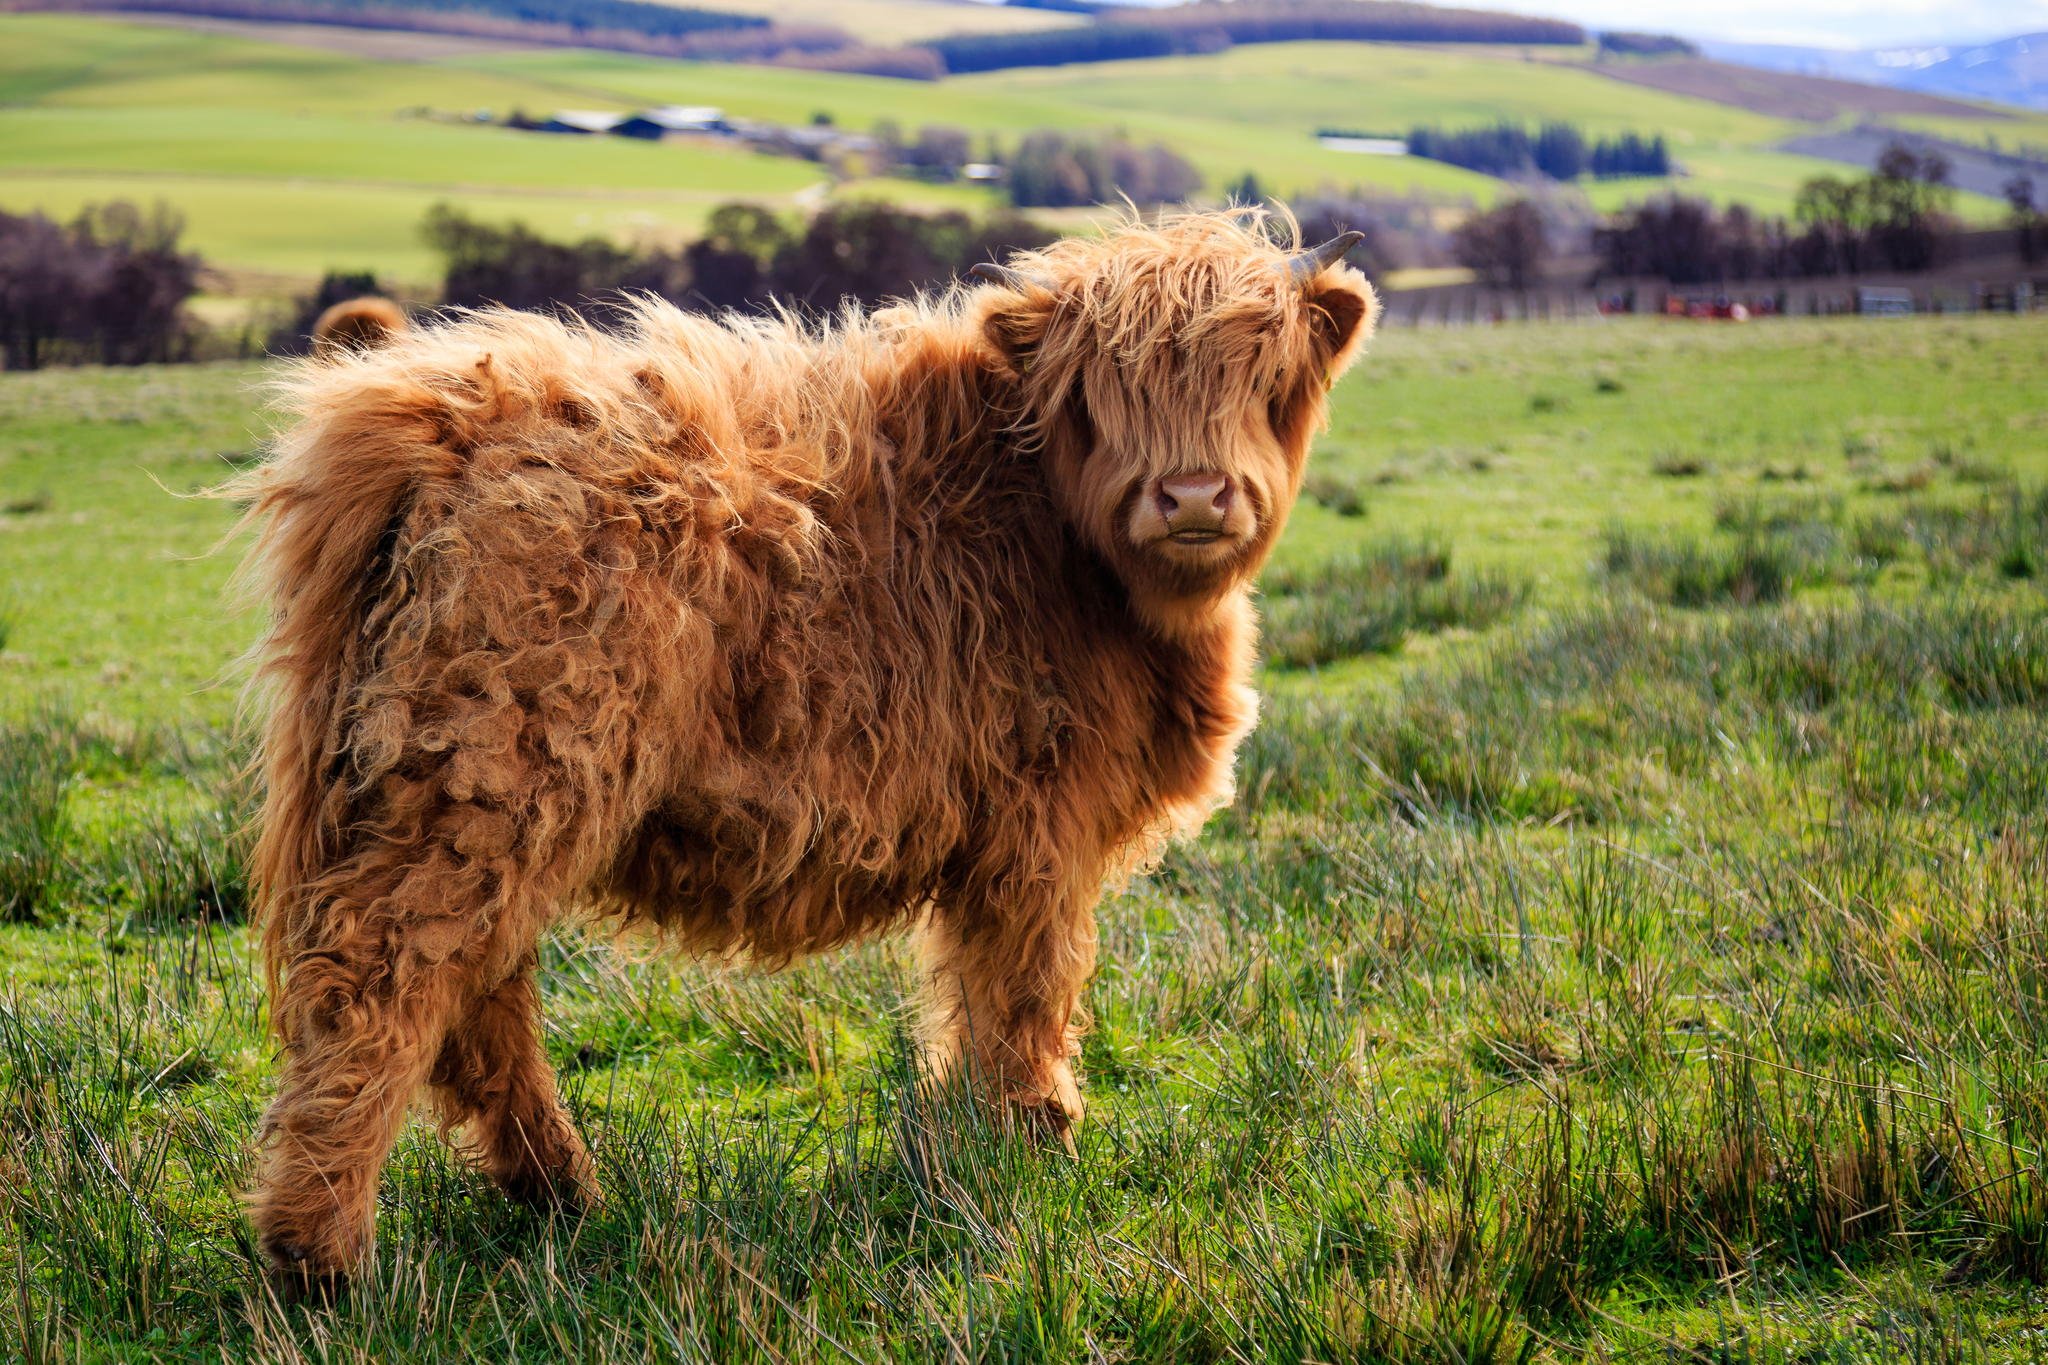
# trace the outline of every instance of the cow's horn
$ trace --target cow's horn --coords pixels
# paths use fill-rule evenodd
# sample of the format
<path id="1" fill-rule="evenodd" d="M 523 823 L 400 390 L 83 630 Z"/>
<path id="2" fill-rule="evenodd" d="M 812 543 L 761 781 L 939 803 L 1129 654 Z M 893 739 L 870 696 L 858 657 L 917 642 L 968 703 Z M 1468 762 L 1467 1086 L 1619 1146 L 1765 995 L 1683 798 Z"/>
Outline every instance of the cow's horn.
<path id="1" fill-rule="evenodd" d="M 1028 277 L 1013 269 L 993 262 L 980 262 L 970 267 L 966 273 L 969 279 L 981 282 L 996 284 L 1015 289 L 1025 289 L 1031 282 Z"/>
<path id="2" fill-rule="evenodd" d="M 1318 247 L 1294 253 L 1289 259 L 1292 278 L 1297 283 L 1305 284 L 1342 259 L 1350 249 L 1364 239 L 1365 234 L 1357 230 L 1348 230 Z"/>

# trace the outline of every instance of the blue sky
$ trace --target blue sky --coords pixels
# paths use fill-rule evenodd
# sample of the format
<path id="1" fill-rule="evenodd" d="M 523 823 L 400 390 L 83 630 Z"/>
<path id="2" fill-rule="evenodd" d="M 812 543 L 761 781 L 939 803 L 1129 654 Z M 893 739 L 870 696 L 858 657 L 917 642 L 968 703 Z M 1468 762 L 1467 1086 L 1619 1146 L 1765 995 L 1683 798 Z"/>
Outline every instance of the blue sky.
<path id="1" fill-rule="evenodd" d="M 2048 0 L 1688 0 L 1683 5 L 1645 3 L 1641 0 L 1470 0 L 1471 6 L 1568 18 L 1589 26 L 1677 32 L 1689 36 L 1841 47 L 1863 47 L 1937 40 L 1978 40 L 2048 30 Z"/>

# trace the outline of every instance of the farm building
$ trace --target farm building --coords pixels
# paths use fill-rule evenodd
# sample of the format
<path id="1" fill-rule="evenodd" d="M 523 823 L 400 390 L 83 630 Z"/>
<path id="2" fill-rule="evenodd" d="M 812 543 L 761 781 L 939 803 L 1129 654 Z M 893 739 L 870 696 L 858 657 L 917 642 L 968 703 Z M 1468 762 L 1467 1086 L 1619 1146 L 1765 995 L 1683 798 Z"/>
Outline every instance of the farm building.
<path id="1" fill-rule="evenodd" d="M 613 132 L 623 120 L 623 115 L 602 111 L 564 110 L 555 113 L 538 126 L 538 131 L 563 134 L 588 135 Z"/>
<path id="2" fill-rule="evenodd" d="M 736 130 L 720 108 L 708 106 L 661 106 L 639 112 L 619 120 L 608 131 L 618 135 L 656 140 L 672 134 L 731 134 Z"/>

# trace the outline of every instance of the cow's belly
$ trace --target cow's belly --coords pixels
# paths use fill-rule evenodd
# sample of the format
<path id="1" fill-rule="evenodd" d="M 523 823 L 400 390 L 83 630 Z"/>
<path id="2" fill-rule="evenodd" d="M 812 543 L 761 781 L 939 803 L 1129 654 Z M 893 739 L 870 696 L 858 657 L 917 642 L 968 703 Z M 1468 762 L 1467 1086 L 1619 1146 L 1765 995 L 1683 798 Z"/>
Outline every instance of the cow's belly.
<path id="1" fill-rule="evenodd" d="M 630 919 L 655 924 L 682 947 L 713 953 L 742 953 L 772 963 L 836 947 L 905 919 L 923 907 L 932 885 L 931 873 L 895 856 L 902 843 L 864 839 L 849 847 L 845 842 L 764 819 L 761 812 L 735 811 L 714 820 L 681 820 L 666 814 L 645 821 L 613 868 L 602 898 Z"/>

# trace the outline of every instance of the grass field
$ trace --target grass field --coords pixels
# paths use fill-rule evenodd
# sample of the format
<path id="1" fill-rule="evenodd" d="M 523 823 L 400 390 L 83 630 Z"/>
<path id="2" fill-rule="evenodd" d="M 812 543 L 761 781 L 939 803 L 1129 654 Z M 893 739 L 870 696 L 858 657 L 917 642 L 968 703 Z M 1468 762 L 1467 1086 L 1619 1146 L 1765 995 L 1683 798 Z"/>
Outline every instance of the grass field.
<path id="1" fill-rule="evenodd" d="M 190 219 L 189 241 L 212 262 L 237 270 L 311 277 L 330 267 L 371 268 L 424 288 L 436 267 L 418 233 L 428 206 L 446 200 L 495 219 L 520 218 L 548 232 L 675 236 L 696 230 L 708 208 L 741 196 L 784 205 L 826 179 L 814 165 L 709 145 L 648 145 L 623 140 L 538 137 L 445 121 L 476 110 L 551 109 L 581 102 L 579 93 L 443 65 L 388 63 L 167 27 L 40 15 L 0 16 L 0 207 L 64 212 L 114 196 L 170 202 Z"/>
<path id="2" fill-rule="evenodd" d="M 2040 1361 L 2048 1281 L 2048 624 L 2048 326 L 1981 317 L 1964 321 L 1587 325 L 1387 334 L 1343 388 L 1305 500 L 1267 583 L 1267 716 L 1240 760 L 1241 798 L 1196 845 L 1106 904 L 1078 1158 L 1029 1150 L 913 1087 L 902 1034 L 908 953 L 892 940 L 765 979 L 676 962 L 575 930 L 547 946 L 549 1046 L 610 1191 L 606 1210 L 573 1227 L 517 1215 L 419 1126 L 387 1175 L 377 1271 L 338 1309 L 281 1308 L 266 1295 L 235 1203 L 272 1060 L 237 890 L 229 664 L 254 627 L 222 605 L 232 507 L 191 497 L 261 450 L 257 368 L 47 372 L 0 381 L 0 1190 L 0 1343 L 27 1360 L 522 1358 L 736 1360 Z"/>
<path id="3" fill-rule="evenodd" d="M 1040 127 L 1162 140 L 1193 160 L 1215 193 L 1249 170 L 1282 195 L 1353 184 L 1486 203 L 1505 191 L 1502 182 L 1434 162 L 1333 153 L 1314 140 L 1322 126 L 1401 132 L 1416 124 L 1564 118 L 1595 132 L 1665 132 L 1684 166 L 1686 191 L 1783 213 L 1802 179 L 1838 166 L 1769 149 L 1803 125 L 1608 80 L 1586 68 L 1504 49 L 1301 43 L 1238 48 L 1213 56 L 996 73 L 925 83 L 742 66 L 689 64 L 578 50 L 474 52 L 434 45 L 422 61 L 378 61 L 340 51 L 160 24 L 44 14 L 0 15 L 0 209 L 64 212 L 110 196 L 165 200 L 188 213 L 191 243 L 217 264 L 242 274 L 303 279 L 329 267 L 373 268 L 415 287 L 432 278 L 417 226 L 427 206 L 444 198 L 491 218 L 523 217 L 545 231 L 674 236 L 695 230 L 707 206 L 740 197 L 789 208 L 829 192 L 932 203 L 931 187 L 868 179 L 831 187 L 822 168 L 718 146 L 524 135 L 459 121 L 467 115 L 582 107 L 624 110 L 655 102 L 719 105 L 738 115 L 802 123 L 821 112 L 858 131 L 890 118 L 908 131 L 935 122 L 1007 139 Z M 1589 184 L 1592 202 L 1608 209 L 1670 187 L 1666 181 Z M 1949 121 L 1946 134 L 2026 138 L 2038 121 Z M 995 23 L 977 7 L 892 1 L 919 11 Z M 1964 196 L 1961 212 L 1982 221 L 2001 211 L 1991 200 Z M 948 200 L 987 205 L 986 192 L 952 190 Z M 1023 9 L 999 17 L 1063 18 Z"/>

